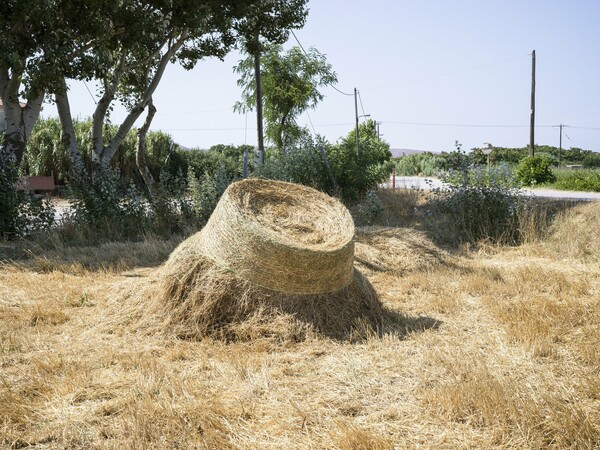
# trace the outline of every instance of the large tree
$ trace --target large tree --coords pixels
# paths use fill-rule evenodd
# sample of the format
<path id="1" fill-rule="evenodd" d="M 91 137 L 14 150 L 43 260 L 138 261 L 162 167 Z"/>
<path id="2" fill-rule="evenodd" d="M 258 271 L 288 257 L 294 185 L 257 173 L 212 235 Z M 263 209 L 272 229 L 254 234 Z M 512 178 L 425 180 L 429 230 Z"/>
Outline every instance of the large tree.
<path id="1" fill-rule="evenodd" d="M 254 89 L 256 100 L 258 147 L 258 164 L 263 164 L 265 155 L 264 146 L 263 123 L 263 107 L 261 73 L 261 55 L 264 51 L 266 46 L 274 44 L 281 44 L 287 41 L 291 28 L 299 28 L 304 25 L 308 11 L 306 7 L 307 0 L 260 0 L 251 7 L 249 12 L 239 23 L 237 27 L 244 50 L 252 59 L 254 67 Z"/>
<path id="2" fill-rule="evenodd" d="M 7 131 L 1 161 L 11 159 L 19 163 L 28 131 L 10 110 L 20 98 L 42 102 L 43 94 L 54 94 L 63 129 L 63 137 L 76 173 L 85 172 L 74 135 L 68 95 L 68 79 L 95 81 L 100 85 L 99 99 L 93 115 L 92 140 L 93 166 L 99 168 L 108 165 L 128 132 L 147 107 L 151 111 L 152 97 L 169 63 L 175 60 L 189 69 L 204 57 L 223 57 L 251 29 L 255 29 L 258 17 L 262 35 L 279 37 L 291 28 L 303 26 L 306 0 L 179 0 L 167 1 L 111 0 L 9 0 L 2 8 L 0 40 L 0 99 L 9 106 L 7 112 Z M 111 109 L 117 100 L 127 105 L 128 114 L 115 135 L 107 139 L 104 133 Z M 289 12 L 299 6 L 301 11 Z"/>
<path id="3" fill-rule="evenodd" d="M 326 60 L 325 56 L 312 47 L 306 54 L 298 47 L 294 47 L 285 52 L 280 45 L 271 45 L 264 50 L 261 59 L 261 73 L 266 130 L 266 135 L 276 146 L 281 151 L 301 135 L 302 130 L 296 122 L 297 117 L 306 110 L 314 108 L 324 97 L 318 88 L 336 83 L 337 77 L 331 66 Z M 240 76 L 238 83 L 243 89 L 241 102 L 236 103 L 235 110 L 244 111 L 255 108 L 257 104 L 256 93 L 256 84 L 254 80 L 254 59 L 251 55 L 238 64 L 235 70 Z"/>

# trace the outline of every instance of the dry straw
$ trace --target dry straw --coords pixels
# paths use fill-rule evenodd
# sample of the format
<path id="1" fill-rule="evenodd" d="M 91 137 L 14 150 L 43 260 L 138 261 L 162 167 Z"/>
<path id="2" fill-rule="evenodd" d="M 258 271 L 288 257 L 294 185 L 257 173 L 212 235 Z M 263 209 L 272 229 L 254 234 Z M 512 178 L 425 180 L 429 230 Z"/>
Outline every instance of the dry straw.
<path id="1" fill-rule="evenodd" d="M 265 336 L 299 340 L 314 332 L 337 338 L 347 337 L 359 328 L 380 330 L 386 314 L 371 284 L 354 266 L 354 225 L 348 210 L 337 200 L 313 189 L 285 182 L 251 179 L 232 184 L 223 195 L 205 228 L 181 243 L 162 267 L 157 270 L 150 285 L 141 293 L 134 294 L 134 311 L 128 310 L 128 317 L 138 317 L 137 326 L 173 333 L 181 337 L 198 339 L 208 335 L 233 339 L 248 339 Z"/>
<path id="2" fill-rule="evenodd" d="M 250 179 L 232 184 L 225 192 L 202 233 L 202 252 L 219 266 L 233 271 L 237 277 L 244 279 L 255 285 L 279 292 L 298 294 L 315 294 L 337 291 L 348 285 L 353 278 L 354 242 L 354 225 L 349 212 L 339 201 L 311 188 L 286 182 Z"/>

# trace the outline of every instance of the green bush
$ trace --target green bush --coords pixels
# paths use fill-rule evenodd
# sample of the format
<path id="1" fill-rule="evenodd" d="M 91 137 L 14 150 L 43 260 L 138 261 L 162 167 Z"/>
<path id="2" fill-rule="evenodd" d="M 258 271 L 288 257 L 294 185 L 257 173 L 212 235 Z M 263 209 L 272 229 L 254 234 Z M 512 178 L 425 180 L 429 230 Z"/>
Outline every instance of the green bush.
<path id="1" fill-rule="evenodd" d="M 191 207 L 197 220 L 198 220 L 200 225 L 204 225 L 209 219 L 219 200 L 226 189 L 235 179 L 228 172 L 224 165 L 220 165 L 214 173 L 205 172 L 202 177 L 196 177 L 192 171 L 188 172 L 188 192 L 191 202 Z"/>
<path id="2" fill-rule="evenodd" d="M 556 171 L 557 178 L 553 186 L 558 189 L 578 191 L 583 191 L 600 192 L 600 170 L 594 170 L 590 169 L 584 170 L 577 170 L 564 169 Z"/>
<path id="3" fill-rule="evenodd" d="M 252 175 L 254 177 L 279 180 L 302 184 L 313 188 L 319 190 L 332 194 L 334 190 L 333 184 L 330 180 L 320 147 L 322 143 L 314 142 L 312 138 L 308 137 L 299 142 L 297 147 L 288 149 L 285 153 L 281 153 L 275 149 L 271 149 L 267 153 L 264 164 L 256 168 Z"/>
<path id="4" fill-rule="evenodd" d="M 54 207 L 51 201 L 48 197 L 36 197 L 32 192 L 19 190 L 16 189 L 16 183 L 18 179 L 17 172 L 13 164 L 9 162 L 0 173 L 0 237 L 11 237 L 50 228 L 54 223 Z"/>
<path id="5" fill-rule="evenodd" d="M 410 154 L 393 160 L 397 175 L 408 176 L 436 176 L 441 172 L 447 169 L 447 161 L 445 157 L 441 155 L 436 155 L 429 152 L 422 153 Z"/>
<path id="6" fill-rule="evenodd" d="M 390 160 L 391 156 L 389 145 L 378 138 L 374 121 L 369 121 L 360 125 L 359 130 L 360 143 L 357 153 L 355 131 L 352 131 L 338 143 L 327 148 L 327 153 L 340 195 L 344 201 L 352 202 L 361 198 L 368 192 L 377 188 L 380 183 L 387 181 L 392 170 L 393 164 Z"/>
<path id="7" fill-rule="evenodd" d="M 523 159 L 518 165 L 515 172 L 516 179 L 523 185 L 532 185 L 542 183 L 552 183 L 557 180 L 550 168 L 551 160 L 546 156 L 539 155 L 537 156 L 529 156 Z"/>
<path id="8" fill-rule="evenodd" d="M 582 165 L 586 168 L 600 168 L 600 153 L 594 153 L 585 156 L 582 161 Z"/>
<path id="9" fill-rule="evenodd" d="M 509 167 L 505 165 L 499 165 L 488 170 L 485 166 L 472 167 L 460 173 L 452 171 L 441 179 L 447 183 L 447 188 L 433 189 L 433 199 L 429 204 L 430 212 L 440 216 L 443 222 L 437 229 L 444 232 L 436 237 L 448 243 L 455 244 L 465 242 L 477 242 L 483 240 L 490 240 L 495 242 L 516 243 L 519 238 L 518 211 L 523 199 L 522 193 L 516 186 L 516 182 Z"/>

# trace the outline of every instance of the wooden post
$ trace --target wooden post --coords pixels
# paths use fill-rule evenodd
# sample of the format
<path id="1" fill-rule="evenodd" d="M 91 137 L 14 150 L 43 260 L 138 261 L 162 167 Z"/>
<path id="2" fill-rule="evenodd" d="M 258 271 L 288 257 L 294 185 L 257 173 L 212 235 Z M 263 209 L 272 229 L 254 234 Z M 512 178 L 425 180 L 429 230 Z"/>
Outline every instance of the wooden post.
<path id="1" fill-rule="evenodd" d="M 396 180 L 396 172 L 395 168 L 393 168 L 392 173 L 392 189 L 395 190 Z"/>
<path id="2" fill-rule="evenodd" d="M 356 150 L 357 158 L 359 155 L 359 120 L 358 111 L 357 94 L 357 90 L 358 89 L 354 88 L 355 111 L 356 129 L 355 128 L 356 141 Z"/>
<path id="3" fill-rule="evenodd" d="M 535 82 L 536 62 L 536 58 L 535 49 L 532 52 L 532 70 L 531 93 L 531 100 L 530 123 L 530 141 L 529 156 L 535 156 L 534 139 L 535 115 Z"/>

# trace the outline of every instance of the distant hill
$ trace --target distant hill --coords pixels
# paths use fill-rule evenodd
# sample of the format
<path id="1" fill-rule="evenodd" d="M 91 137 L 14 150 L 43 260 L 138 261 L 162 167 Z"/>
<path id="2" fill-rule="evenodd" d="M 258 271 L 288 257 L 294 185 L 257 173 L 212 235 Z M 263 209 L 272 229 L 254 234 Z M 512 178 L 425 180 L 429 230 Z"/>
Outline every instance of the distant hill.
<path id="1" fill-rule="evenodd" d="M 427 152 L 425 150 L 405 149 L 394 148 L 390 148 L 391 153 L 393 158 L 409 155 L 412 154 L 423 153 Z"/>

